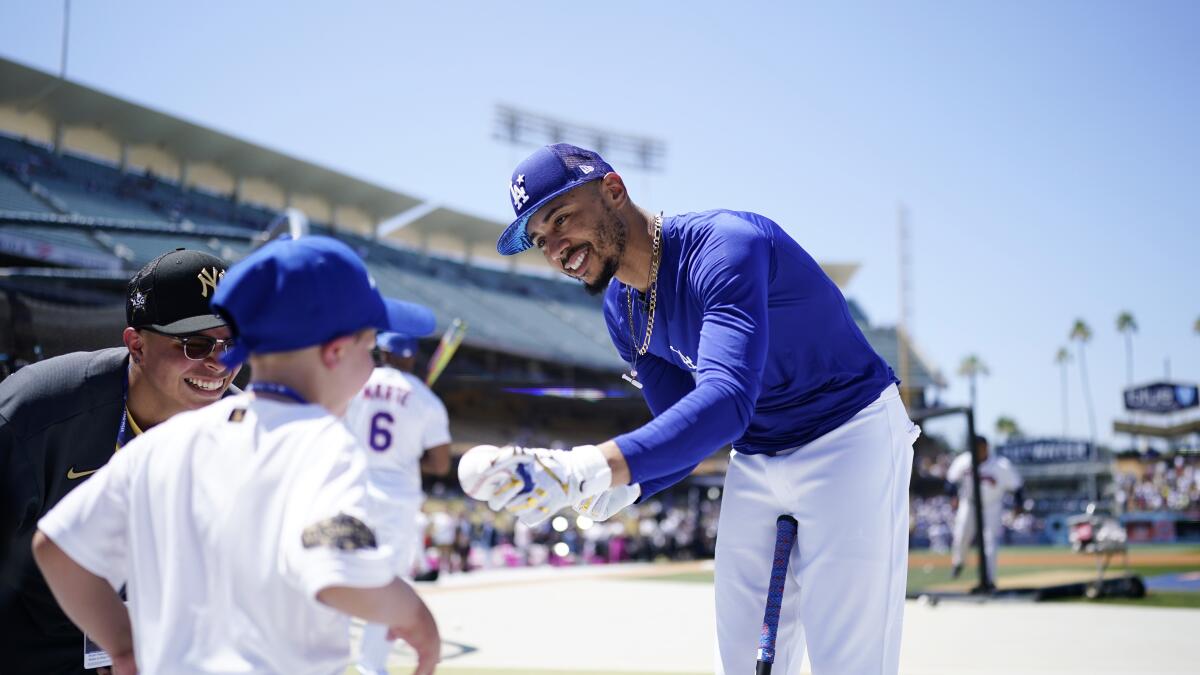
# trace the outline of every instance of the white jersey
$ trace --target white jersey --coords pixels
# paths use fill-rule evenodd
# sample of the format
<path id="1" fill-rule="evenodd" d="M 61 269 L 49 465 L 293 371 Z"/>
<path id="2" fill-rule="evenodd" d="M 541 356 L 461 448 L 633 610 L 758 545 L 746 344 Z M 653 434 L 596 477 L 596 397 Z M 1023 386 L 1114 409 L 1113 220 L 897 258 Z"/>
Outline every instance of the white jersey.
<path id="1" fill-rule="evenodd" d="M 980 482 L 982 489 L 981 496 L 985 513 L 999 513 L 998 509 L 1002 502 L 1005 493 L 1017 490 L 1022 484 L 1022 480 L 1008 459 L 989 452 L 989 457 L 979 467 Z M 958 486 L 960 509 L 973 507 L 973 488 L 970 473 L 971 460 L 968 452 L 962 452 L 953 461 L 947 471 L 946 479 Z"/>
<path id="2" fill-rule="evenodd" d="M 389 549 L 375 544 L 364 462 L 355 440 L 337 418 L 320 406 L 292 404 L 242 395 L 223 399 L 200 410 L 180 414 L 131 441 L 88 481 L 69 494 L 39 522 L 39 528 L 80 565 L 117 586 L 126 582 L 139 671 L 148 673 L 341 674 L 349 663 L 348 617 L 316 601 L 317 592 L 331 586 L 382 587 L 394 579 Z"/>
<path id="3" fill-rule="evenodd" d="M 421 498 L 420 460 L 426 449 L 450 443 L 446 406 L 417 376 L 389 367 L 380 367 L 375 369 L 361 392 L 352 400 L 346 415 L 346 424 L 368 450 L 368 464 L 372 481 L 394 498 L 409 496 Z"/>

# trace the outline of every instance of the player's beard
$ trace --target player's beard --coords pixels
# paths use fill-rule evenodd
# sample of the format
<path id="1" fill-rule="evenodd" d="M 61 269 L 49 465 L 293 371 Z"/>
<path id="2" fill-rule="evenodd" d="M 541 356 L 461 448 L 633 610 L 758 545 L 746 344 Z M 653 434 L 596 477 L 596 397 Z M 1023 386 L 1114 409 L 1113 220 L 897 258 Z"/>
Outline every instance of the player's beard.
<path id="1" fill-rule="evenodd" d="M 593 251 L 608 250 L 613 252 L 604 259 L 602 269 L 593 282 L 584 282 L 584 286 L 588 293 L 594 296 L 605 291 L 618 269 L 626 247 L 626 225 L 608 205 L 604 203 L 604 215 L 596 230 L 596 240 L 593 246 Z"/>

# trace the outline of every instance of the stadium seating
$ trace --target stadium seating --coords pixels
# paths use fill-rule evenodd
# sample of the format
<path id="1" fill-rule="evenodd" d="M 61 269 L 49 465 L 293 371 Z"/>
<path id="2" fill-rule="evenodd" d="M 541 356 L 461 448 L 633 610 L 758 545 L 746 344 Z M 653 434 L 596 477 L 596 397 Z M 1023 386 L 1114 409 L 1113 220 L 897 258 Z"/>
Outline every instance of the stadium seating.
<path id="1" fill-rule="evenodd" d="M 111 242 L 133 264 L 149 259 L 164 246 L 178 245 L 180 236 L 192 228 L 246 228 L 261 232 L 277 215 L 260 208 L 236 204 L 224 198 L 194 188 L 185 193 L 154 177 L 143 175 L 121 175 L 116 169 L 70 155 L 56 157 L 37 146 L 0 138 L 0 156 L 11 165 L 24 165 L 24 170 L 74 214 L 120 220 L 164 224 L 174 221 L 181 225 L 172 232 L 108 231 Z M 354 244 L 375 266 L 399 268 L 397 276 L 383 271 L 384 278 L 393 278 L 398 291 L 411 293 L 431 305 L 444 308 L 447 313 L 475 314 L 474 327 L 485 330 L 481 316 L 494 316 L 493 310 L 500 305 L 522 315 L 540 316 L 542 323 L 524 320 L 531 335 L 544 333 L 545 322 L 569 321 L 575 326 L 587 326 L 583 332 L 588 343 L 595 343 L 594 335 L 603 333 L 596 301 L 590 301 L 571 284 L 481 268 L 393 247 L 341 231 L 335 235 Z M 1 211 L 55 212 L 14 180 L 5 178 Z M 205 241 L 209 250 L 234 259 L 249 249 L 249 243 L 237 236 Z M 523 340 L 530 349 L 545 355 L 558 349 L 539 337 Z M 334 234 L 330 227 L 313 222 L 312 232 Z M 612 359 L 608 345 L 592 358 Z M 541 308 L 538 301 L 551 301 L 555 308 Z"/>
<path id="2" fill-rule="evenodd" d="M 0 230 L 19 233 L 24 238 L 57 246 L 62 246 L 92 253 L 110 254 L 111 250 L 103 245 L 88 232 L 78 229 L 53 226 L 31 226 L 27 225 L 19 228 L 4 228 Z"/>
<path id="3" fill-rule="evenodd" d="M 14 179 L 0 172 L 0 211 L 39 213 L 54 213 L 53 209 L 34 196 L 23 186 Z"/>
<path id="4" fill-rule="evenodd" d="M 104 162 L 67 153 L 57 154 L 45 147 L 0 135 L 0 229 L 27 242 L 43 242 L 65 251 L 85 252 L 93 257 L 77 256 L 66 264 L 78 266 L 94 259 L 111 265 L 117 259 L 126 270 L 136 269 L 164 251 L 179 246 L 203 249 L 234 262 L 253 249 L 255 237 L 282 215 L 263 207 L 235 202 L 227 196 L 177 184 L 146 172 L 129 173 Z M 367 262 L 383 292 L 433 307 L 443 330 L 456 317 L 470 326 L 465 343 L 518 356 L 603 372 L 615 372 L 625 367 L 611 346 L 599 299 L 587 295 L 573 282 L 487 268 L 416 251 L 312 222 L 311 232 L 335 235 L 355 247 Z M 888 362 L 897 364 L 898 348 L 894 330 L 870 327 L 860 308 L 851 302 L 852 313 L 869 340 Z M 935 377 L 918 358 L 910 359 L 910 382 L 931 382 Z"/>
<path id="5" fill-rule="evenodd" d="M 83 187 L 69 180 L 56 177 L 37 177 L 35 182 L 63 201 L 74 214 L 151 222 L 164 220 L 163 216 L 145 203 L 131 199 L 124 199 L 114 194 L 104 192 L 99 188 Z"/>

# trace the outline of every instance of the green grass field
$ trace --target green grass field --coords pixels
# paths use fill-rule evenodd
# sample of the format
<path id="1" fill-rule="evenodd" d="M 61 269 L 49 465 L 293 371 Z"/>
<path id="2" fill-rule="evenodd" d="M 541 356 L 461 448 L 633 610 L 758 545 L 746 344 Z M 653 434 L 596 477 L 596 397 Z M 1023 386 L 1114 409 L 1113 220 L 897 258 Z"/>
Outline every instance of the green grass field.
<path id="1" fill-rule="evenodd" d="M 1082 602 L 1106 605 L 1128 605 L 1142 607 L 1178 608 L 1187 609 L 1200 609 L 1200 592 L 1158 591 L 1149 591 L 1146 597 L 1138 599 L 1130 598 L 1104 598 L 1093 600 L 1081 597 L 1057 600 L 1052 602 Z"/>
<path id="2" fill-rule="evenodd" d="M 997 585 L 1001 587 L 1036 586 L 1054 583 L 1053 577 L 1073 576 L 1081 580 L 1094 578 L 1095 558 L 1078 554 L 1065 547 L 1008 547 L 1001 549 Z M 1145 579 L 1165 574 L 1200 572 L 1200 545 L 1148 545 L 1132 547 L 1130 553 L 1131 571 Z M 967 567 L 959 580 L 953 579 L 949 555 L 915 550 L 910 557 L 908 592 L 914 593 L 957 585 L 967 588 L 974 584 L 976 574 L 973 557 L 969 558 Z M 1144 599 L 1067 600 L 1111 604 L 1128 604 L 1142 606 L 1200 608 L 1200 592 L 1160 592 L 1151 591 Z M 712 571 L 693 571 L 670 575 L 646 576 L 647 580 L 712 583 Z M 1110 572 L 1122 573 L 1124 569 L 1118 558 L 1110 568 Z"/>

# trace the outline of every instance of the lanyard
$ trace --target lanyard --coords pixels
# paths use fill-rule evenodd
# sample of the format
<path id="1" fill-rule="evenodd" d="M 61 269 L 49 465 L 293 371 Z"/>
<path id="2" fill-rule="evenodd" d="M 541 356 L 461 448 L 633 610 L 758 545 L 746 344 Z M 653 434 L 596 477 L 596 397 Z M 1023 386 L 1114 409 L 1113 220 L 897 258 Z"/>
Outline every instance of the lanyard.
<path id="1" fill-rule="evenodd" d="M 130 440 L 125 438 L 129 425 L 128 397 L 129 389 L 129 371 L 128 367 L 124 372 L 122 380 L 122 393 L 121 418 L 115 442 L 115 449 L 119 450 L 126 443 Z"/>
<path id="2" fill-rule="evenodd" d="M 289 386 L 273 382 L 252 382 L 246 386 L 246 391 L 255 391 L 279 396 L 289 398 L 298 403 L 303 404 L 308 404 L 308 401 L 298 392 Z"/>

